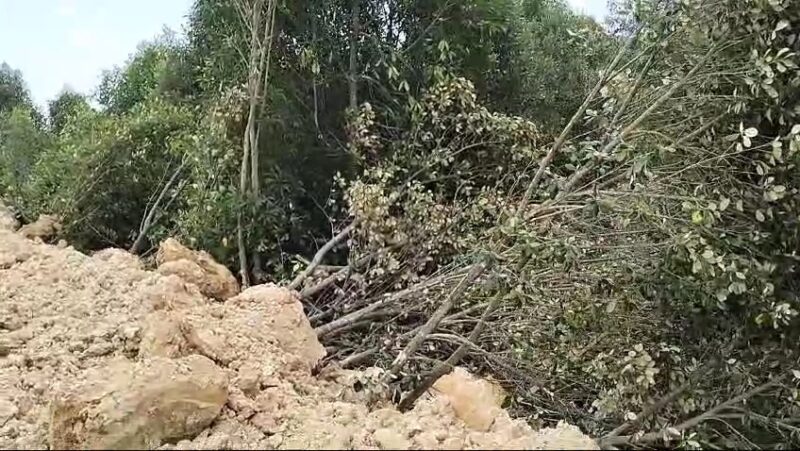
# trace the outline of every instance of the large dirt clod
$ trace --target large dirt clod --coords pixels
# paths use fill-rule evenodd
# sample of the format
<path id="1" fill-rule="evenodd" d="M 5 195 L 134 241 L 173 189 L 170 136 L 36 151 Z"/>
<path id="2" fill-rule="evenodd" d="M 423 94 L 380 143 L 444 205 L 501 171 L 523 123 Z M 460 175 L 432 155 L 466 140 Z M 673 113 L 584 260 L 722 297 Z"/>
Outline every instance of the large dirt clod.
<path id="1" fill-rule="evenodd" d="M 272 284 L 266 284 L 249 288 L 237 296 L 229 300 L 229 304 L 234 305 L 245 311 L 263 311 L 262 322 L 263 327 L 280 348 L 286 352 L 301 358 L 310 368 L 326 355 L 324 348 L 320 343 L 304 312 L 300 300 L 295 292 Z"/>
<path id="2" fill-rule="evenodd" d="M 43 215 L 45 214 L 39 216 L 37 220 L 32 223 L 24 225 L 17 232 L 24 237 L 30 239 L 40 239 L 44 241 L 54 237 L 62 228 L 62 226 L 58 217 L 51 215 Z"/>
<path id="3" fill-rule="evenodd" d="M 170 238 L 161 243 L 156 258 L 159 273 L 166 275 L 172 274 L 177 275 L 187 282 L 197 285 L 203 294 L 216 300 L 225 300 L 236 295 L 239 291 L 238 282 L 231 272 L 223 265 L 219 264 L 207 253 L 203 251 L 193 251 L 180 244 L 177 240 Z"/>
<path id="4" fill-rule="evenodd" d="M 83 382 L 66 389 L 64 393 L 56 394 L 51 406 L 50 442 L 51 448 L 62 449 L 88 448 L 93 449 L 149 449 L 160 445 L 165 441 L 196 436 L 214 420 L 227 400 L 227 375 L 207 358 L 195 354 L 178 360 L 156 358 L 135 363 L 122 359 L 102 370 L 95 369 L 88 371 Z"/>
<path id="5" fill-rule="evenodd" d="M 502 411 L 501 406 L 506 396 L 502 388 L 486 380 L 474 377 L 462 368 L 455 368 L 452 372 L 443 376 L 436 381 L 432 388 L 448 399 L 456 415 L 470 427 L 476 430 L 485 432 L 489 430 L 494 420 Z"/>
<path id="6" fill-rule="evenodd" d="M 0 229 L 13 231 L 19 228 L 19 223 L 15 217 L 11 209 L 6 206 L 0 200 Z"/>

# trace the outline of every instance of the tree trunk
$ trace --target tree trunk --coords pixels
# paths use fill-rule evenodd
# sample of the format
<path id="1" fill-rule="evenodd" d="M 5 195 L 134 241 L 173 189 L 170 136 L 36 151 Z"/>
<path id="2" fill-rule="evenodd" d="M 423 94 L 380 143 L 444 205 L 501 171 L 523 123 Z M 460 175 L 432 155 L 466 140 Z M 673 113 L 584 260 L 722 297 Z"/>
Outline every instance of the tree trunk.
<path id="1" fill-rule="evenodd" d="M 351 11 L 351 27 L 349 62 L 349 106 L 352 111 L 355 111 L 358 105 L 357 84 L 358 77 L 357 72 L 357 43 L 360 33 L 360 0 L 353 0 Z"/>
<path id="2" fill-rule="evenodd" d="M 134 254 L 138 254 L 143 246 L 148 233 L 153 224 L 155 224 L 154 218 L 164 197 L 169 190 L 175 183 L 185 167 L 187 162 L 183 161 L 179 166 L 164 186 L 155 200 L 152 206 L 144 219 L 140 228 L 140 231 L 129 251 Z"/>
<path id="3" fill-rule="evenodd" d="M 240 273 L 242 288 L 246 288 L 250 286 L 247 260 L 247 251 L 244 236 L 243 213 L 242 211 L 244 206 L 239 206 L 237 217 L 237 233 L 238 249 L 240 268 Z M 247 190 L 249 153 L 245 151 L 242 156 L 240 172 L 240 191 L 243 202 L 245 201 Z M 245 136 L 244 150 L 248 149 L 247 139 Z"/>

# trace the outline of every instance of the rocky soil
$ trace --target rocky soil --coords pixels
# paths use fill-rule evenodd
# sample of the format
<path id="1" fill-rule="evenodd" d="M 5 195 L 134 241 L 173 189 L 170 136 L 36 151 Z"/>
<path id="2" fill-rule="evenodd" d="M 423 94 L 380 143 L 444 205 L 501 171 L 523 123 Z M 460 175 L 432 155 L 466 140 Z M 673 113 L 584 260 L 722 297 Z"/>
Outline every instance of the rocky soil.
<path id="1" fill-rule="evenodd" d="M 0 213 L 0 449 L 59 448 L 266 449 L 331 448 L 388 449 L 446 449 L 483 448 L 500 449 L 597 448 L 593 441 L 568 424 L 535 432 L 523 421 L 511 419 L 501 407 L 503 390 L 460 369 L 442 378 L 411 412 L 401 413 L 381 397 L 379 368 L 356 372 L 331 367 L 314 376 L 311 369 L 325 355 L 294 293 L 274 285 L 257 286 L 240 293 L 232 275 L 205 254 L 190 251 L 172 239 L 164 243 L 158 257 L 159 269 L 147 272 L 138 258 L 122 250 L 110 249 L 87 256 L 64 244 L 44 245 L 34 234 L 14 232 L 15 222 Z"/>

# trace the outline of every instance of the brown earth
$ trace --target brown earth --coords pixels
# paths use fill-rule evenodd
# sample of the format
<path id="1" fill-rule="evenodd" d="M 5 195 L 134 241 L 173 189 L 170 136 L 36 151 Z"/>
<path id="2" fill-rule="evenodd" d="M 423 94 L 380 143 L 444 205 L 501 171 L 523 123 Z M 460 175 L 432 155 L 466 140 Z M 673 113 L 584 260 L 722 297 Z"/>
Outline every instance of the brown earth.
<path id="1" fill-rule="evenodd" d="M 505 396 L 499 388 L 460 369 L 441 379 L 411 412 L 401 413 L 379 396 L 380 369 L 359 372 L 330 368 L 314 377 L 310 370 L 324 353 L 294 293 L 273 285 L 256 286 L 232 297 L 230 280 L 212 260 L 198 263 L 195 252 L 173 261 L 186 260 L 221 278 L 214 283 L 197 279 L 197 271 L 186 280 L 172 271 L 148 272 L 137 258 L 123 251 L 111 249 L 87 256 L 67 246 L 53 246 L 29 240 L 9 229 L 0 229 L 0 449 L 63 448 L 259 449 L 336 448 L 400 449 L 523 448 L 596 448 L 595 443 L 568 424 L 535 432 L 524 421 L 514 420 L 499 406 Z"/>

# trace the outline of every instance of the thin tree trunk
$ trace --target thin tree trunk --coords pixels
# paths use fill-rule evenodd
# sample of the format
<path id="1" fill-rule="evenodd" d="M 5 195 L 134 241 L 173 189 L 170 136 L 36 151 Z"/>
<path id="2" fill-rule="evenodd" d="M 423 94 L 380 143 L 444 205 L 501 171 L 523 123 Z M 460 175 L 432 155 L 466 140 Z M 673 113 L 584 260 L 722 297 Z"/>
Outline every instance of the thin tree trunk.
<path id="1" fill-rule="evenodd" d="M 406 362 L 416 351 L 426 338 L 438 325 L 452 307 L 457 299 L 459 299 L 479 276 L 485 271 L 486 267 L 485 263 L 479 263 L 472 266 L 467 274 L 451 292 L 445 300 L 408 344 L 398 355 L 392 363 L 384 378 L 385 383 L 391 382 L 392 378 L 400 371 Z"/>
<path id="2" fill-rule="evenodd" d="M 155 224 L 154 220 L 155 214 L 158 210 L 160 204 L 166 194 L 175 183 L 182 172 L 187 163 L 185 159 L 179 166 L 164 186 L 155 200 L 144 220 L 140 228 L 140 231 L 132 246 L 130 247 L 129 252 L 136 254 L 140 252 L 151 226 Z"/>
<path id="3" fill-rule="evenodd" d="M 351 30 L 349 56 L 349 106 L 352 111 L 355 111 L 358 105 L 357 82 L 357 43 L 360 33 L 360 0 L 352 0 L 351 17 Z"/>
<path id="4" fill-rule="evenodd" d="M 608 81 L 608 77 L 635 41 L 636 34 L 628 39 L 625 45 L 621 47 L 613 60 L 605 69 L 590 93 L 588 94 L 583 103 L 574 114 L 557 139 L 554 143 L 550 150 L 541 161 L 532 181 L 530 182 L 516 211 L 516 216 L 519 217 L 526 208 L 534 191 L 535 191 L 543 177 L 545 171 L 553 161 L 556 155 L 565 142 L 568 136 L 571 131 L 581 118 L 595 96 Z"/>
<path id="5" fill-rule="evenodd" d="M 240 180 L 239 189 L 242 202 L 246 205 L 250 203 L 250 198 L 248 178 L 250 171 L 250 160 L 253 154 L 252 148 L 256 139 L 255 128 L 255 122 L 257 110 L 257 102 L 259 51 L 258 41 L 259 37 L 259 27 L 263 0 L 255 0 L 252 8 L 248 8 L 244 1 L 235 2 L 242 20 L 247 25 L 249 21 L 250 41 L 250 52 L 248 58 L 248 76 L 247 80 L 248 98 L 248 116 L 242 138 L 242 158 L 240 170 Z M 243 288 L 250 287 L 247 246 L 244 234 L 244 205 L 242 205 L 237 214 L 237 239 L 241 282 Z"/>
<path id="6" fill-rule="evenodd" d="M 354 230 L 357 225 L 357 221 L 354 221 L 330 240 L 318 250 L 311 262 L 304 271 L 299 274 L 288 286 L 289 289 L 296 290 L 309 275 L 313 273 L 314 269 L 319 265 L 326 254 L 337 244 L 343 240 Z"/>
<path id="7" fill-rule="evenodd" d="M 318 88 L 317 83 L 317 73 L 312 64 L 312 70 L 313 78 L 312 80 L 313 96 L 314 122 L 318 136 L 320 131 L 319 122 Z M 316 11 L 312 11 L 311 17 L 312 35 L 312 45 L 314 50 L 315 60 L 319 56 L 316 54 L 317 32 L 317 26 Z"/>
<path id="8" fill-rule="evenodd" d="M 244 204 L 238 208 L 237 219 L 237 236 L 241 284 L 244 289 L 250 286 L 248 270 L 246 242 L 244 236 L 243 214 Z M 240 173 L 240 185 L 239 187 L 242 201 L 246 203 L 249 162 L 248 144 L 245 141 L 244 146 L 245 152 L 243 152 Z M 247 139 L 247 134 L 244 138 Z"/>
<path id="9" fill-rule="evenodd" d="M 266 21 L 264 25 L 262 40 L 260 44 L 260 56 L 257 65 L 254 69 L 251 101 L 255 107 L 253 113 L 253 123 L 251 131 L 251 180 L 252 194 L 255 200 L 260 197 L 260 170 L 259 161 L 261 128 L 257 123 L 265 108 L 270 70 L 270 65 L 272 42 L 274 34 L 274 28 L 276 0 L 269 0 Z"/>
<path id="10" fill-rule="evenodd" d="M 442 376 L 450 372 L 461 359 L 468 353 L 470 345 L 475 343 L 481 334 L 487 320 L 496 307 L 500 300 L 499 293 L 492 298 L 481 317 L 471 332 L 466 342 L 461 344 L 453 354 L 445 361 L 441 363 L 410 393 L 406 397 L 402 399 L 398 407 L 402 411 L 410 410 L 413 406 L 416 400 L 423 394 Z"/>

